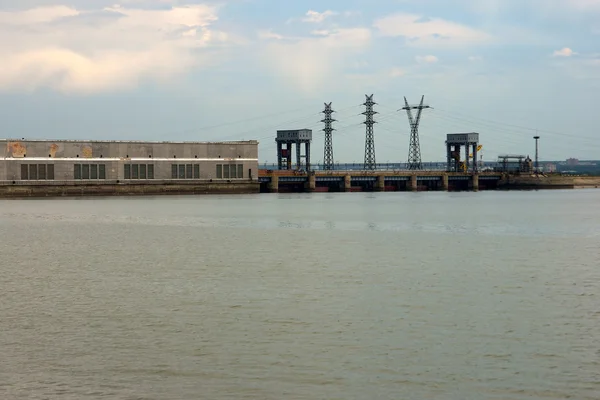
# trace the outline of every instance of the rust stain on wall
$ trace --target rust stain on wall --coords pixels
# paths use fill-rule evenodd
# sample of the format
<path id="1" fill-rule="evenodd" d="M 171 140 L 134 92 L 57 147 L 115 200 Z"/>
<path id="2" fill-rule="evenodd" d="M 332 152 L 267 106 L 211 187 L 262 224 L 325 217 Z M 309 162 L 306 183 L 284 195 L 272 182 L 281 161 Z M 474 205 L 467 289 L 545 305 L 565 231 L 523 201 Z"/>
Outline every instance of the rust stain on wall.
<path id="1" fill-rule="evenodd" d="M 13 157 L 17 158 L 21 158 L 25 157 L 26 153 L 26 146 L 25 146 L 20 142 L 8 142 L 7 145 L 7 152 Z"/>
<path id="2" fill-rule="evenodd" d="M 58 151 L 59 147 L 57 144 L 51 144 L 50 147 L 50 154 L 52 158 L 55 158 L 56 156 L 56 152 Z"/>
<path id="3" fill-rule="evenodd" d="M 90 146 L 84 146 L 82 149 L 82 153 L 83 157 L 87 158 L 91 158 L 92 156 L 92 147 Z"/>

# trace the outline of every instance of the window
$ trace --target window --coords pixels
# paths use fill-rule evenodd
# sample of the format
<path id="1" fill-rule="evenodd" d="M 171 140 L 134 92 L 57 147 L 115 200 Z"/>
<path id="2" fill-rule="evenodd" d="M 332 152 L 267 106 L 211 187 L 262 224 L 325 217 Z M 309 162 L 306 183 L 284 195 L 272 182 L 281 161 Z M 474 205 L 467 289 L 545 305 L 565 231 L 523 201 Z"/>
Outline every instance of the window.
<path id="1" fill-rule="evenodd" d="M 239 179 L 243 178 L 244 173 L 243 172 L 243 168 L 244 168 L 243 164 L 216 164 L 216 175 L 217 179 Z"/>
<path id="2" fill-rule="evenodd" d="M 54 180 L 54 164 L 21 164 L 21 180 Z"/>
<path id="3" fill-rule="evenodd" d="M 124 164 L 124 179 L 141 179 L 143 180 L 148 179 L 154 179 L 154 164 Z"/>
<path id="4" fill-rule="evenodd" d="M 98 179 L 98 166 L 97 164 L 93 164 L 91 165 L 90 166 L 90 178 L 93 179 Z"/>
<path id="5" fill-rule="evenodd" d="M 26 164 L 22 164 L 21 167 L 21 180 L 28 180 L 29 178 L 28 169 L 28 165 Z"/>
<path id="6" fill-rule="evenodd" d="M 29 179 L 32 180 L 37 180 L 37 165 L 35 164 L 30 164 L 29 167 Z"/>
<path id="7" fill-rule="evenodd" d="M 199 164 L 171 164 L 172 171 L 171 175 L 173 179 L 199 179 L 200 175 L 200 168 Z M 148 171 L 149 176 L 151 171 Z"/>
<path id="8" fill-rule="evenodd" d="M 150 179 L 154 179 L 154 165 L 152 164 L 148 164 L 147 167 L 147 178 Z"/>
<path id="9" fill-rule="evenodd" d="M 106 179 L 106 171 L 105 164 L 74 164 L 74 180 L 101 179 Z M 47 165 L 46 171 L 47 179 L 54 179 L 54 165 Z"/>
<path id="10" fill-rule="evenodd" d="M 125 164 L 124 167 L 124 179 L 131 179 L 131 165 L 129 164 Z"/>

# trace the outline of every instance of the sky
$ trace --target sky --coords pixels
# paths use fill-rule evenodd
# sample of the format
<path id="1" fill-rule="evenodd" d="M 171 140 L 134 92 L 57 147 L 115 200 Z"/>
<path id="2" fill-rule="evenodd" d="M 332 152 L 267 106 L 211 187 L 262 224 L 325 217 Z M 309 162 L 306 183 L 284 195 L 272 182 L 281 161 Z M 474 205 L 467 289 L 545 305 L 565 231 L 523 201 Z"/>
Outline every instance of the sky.
<path id="1" fill-rule="evenodd" d="M 445 157 L 445 134 L 460 132 L 479 132 L 485 160 L 493 161 L 501 154 L 535 155 L 535 133 L 541 137 L 539 143 L 541 160 L 600 159 L 600 53 L 600 0 L 221 0 L 0 0 L 0 116 L 3 137 L 16 138 L 154 140 L 188 141 L 259 140 L 260 162 L 276 162 L 275 137 L 277 129 L 313 129 L 312 162 L 323 161 L 323 104 L 331 101 L 335 119 L 333 140 L 335 162 L 363 162 L 365 131 L 363 114 L 366 95 L 375 95 L 375 145 L 377 162 L 407 162 L 410 130 L 404 98 L 412 105 L 424 99 L 432 108 L 423 111 L 419 133 L 423 161 L 442 161 Z"/>

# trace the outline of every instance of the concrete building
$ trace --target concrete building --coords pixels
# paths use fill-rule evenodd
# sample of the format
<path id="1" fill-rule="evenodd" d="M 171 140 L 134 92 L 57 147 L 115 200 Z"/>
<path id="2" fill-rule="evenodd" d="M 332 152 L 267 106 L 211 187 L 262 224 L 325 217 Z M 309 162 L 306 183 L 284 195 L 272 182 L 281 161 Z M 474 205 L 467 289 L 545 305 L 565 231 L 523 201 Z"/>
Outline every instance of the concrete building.
<path id="1" fill-rule="evenodd" d="M 127 185 L 145 186 L 143 193 L 159 191 L 160 185 L 179 185 L 184 193 L 189 190 L 205 192 L 258 192 L 258 141 L 213 142 L 157 142 L 121 141 L 30 140 L 0 139 L 0 145 L 4 150 L 0 159 L 0 187 L 27 186 L 31 189 L 40 186 L 94 186 L 121 185 L 114 193 L 128 193 Z"/>

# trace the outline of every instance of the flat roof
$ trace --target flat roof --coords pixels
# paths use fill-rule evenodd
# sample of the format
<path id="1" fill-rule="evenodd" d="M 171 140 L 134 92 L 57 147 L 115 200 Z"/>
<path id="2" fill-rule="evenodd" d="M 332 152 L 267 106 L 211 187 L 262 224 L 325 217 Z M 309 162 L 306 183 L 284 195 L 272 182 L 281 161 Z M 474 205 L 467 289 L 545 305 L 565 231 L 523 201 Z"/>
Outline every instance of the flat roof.
<path id="1" fill-rule="evenodd" d="M 42 142 L 61 143 L 121 143 L 144 144 L 258 144 L 258 140 L 226 141 L 162 141 L 128 140 L 98 140 L 76 139 L 38 139 L 16 138 L 5 138 L 0 140 L 0 142 L 37 142 L 44 143 Z"/>

